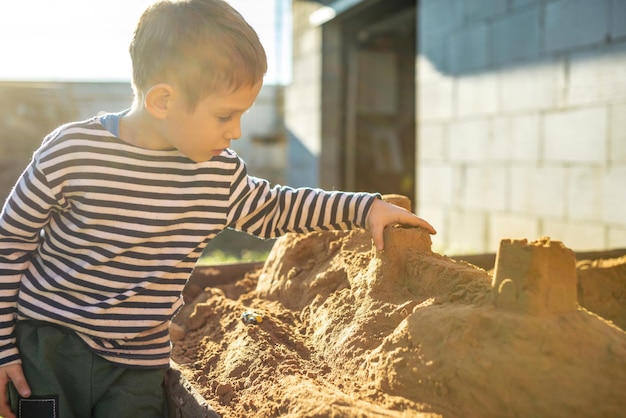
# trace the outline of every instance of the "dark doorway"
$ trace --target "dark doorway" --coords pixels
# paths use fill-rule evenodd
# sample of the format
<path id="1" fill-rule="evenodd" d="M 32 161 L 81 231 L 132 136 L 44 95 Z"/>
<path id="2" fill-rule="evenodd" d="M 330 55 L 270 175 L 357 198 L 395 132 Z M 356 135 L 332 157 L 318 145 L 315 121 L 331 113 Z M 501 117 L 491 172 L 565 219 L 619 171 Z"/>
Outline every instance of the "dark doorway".
<path id="1" fill-rule="evenodd" d="M 416 151 L 415 108 L 416 0 L 376 1 L 372 0 L 364 2 L 335 22 L 342 52 L 333 57 L 340 60 L 342 72 L 341 94 L 336 96 L 342 103 L 342 123 L 334 124 L 343 132 L 337 133 L 341 140 L 339 161 L 341 168 L 339 172 L 343 189 L 347 190 L 402 194 L 414 201 L 415 189 Z M 334 87 L 325 84 L 324 89 Z"/>

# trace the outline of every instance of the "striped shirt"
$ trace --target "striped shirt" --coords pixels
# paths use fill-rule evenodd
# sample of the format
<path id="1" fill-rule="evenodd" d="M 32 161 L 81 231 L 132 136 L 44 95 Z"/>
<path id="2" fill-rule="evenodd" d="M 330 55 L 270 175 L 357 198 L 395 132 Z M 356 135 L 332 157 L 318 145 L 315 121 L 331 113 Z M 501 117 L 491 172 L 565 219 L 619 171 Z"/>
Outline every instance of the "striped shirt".
<path id="1" fill-rule="evenodd" d="M 206 162 L 196 163 L 175 150 L 147 150 L 130 145 L 109 132 L 95 119 L 64 125 L 46 137 L 7 199 L 0 218 L 0 366 L 20 361 L 13 333 L 15 321 L 29 319 L 45 321 L 72 329 L 99 355 L 118 364 L 141 367 L 168 367 L 170 354 L 169 321 L 182 305 L 181 293 L 196 262 L 209 241 L 225 228 L 231 228 L 264 238 L 273 238 L 286 233 L 364 227 L 367 214 L 376 195 L 364 193 L 330 192 L 318 189 L 272 186 L 265 180 L 248 175 L 243 161 L 230 149 Z"/>

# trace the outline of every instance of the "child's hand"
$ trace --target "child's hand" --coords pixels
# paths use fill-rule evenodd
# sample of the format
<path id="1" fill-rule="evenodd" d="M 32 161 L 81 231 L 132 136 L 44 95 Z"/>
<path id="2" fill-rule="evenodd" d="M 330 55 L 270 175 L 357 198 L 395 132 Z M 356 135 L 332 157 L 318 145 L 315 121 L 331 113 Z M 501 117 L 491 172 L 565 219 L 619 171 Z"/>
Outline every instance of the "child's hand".
<path id="1" fill-rule="evenodd" d="M 424 228 L 432 234 L 436 234 L 436 231 L 429 223 L 413 214 L 405 209 L 379 199 L 376 199 L 372 205 L 367 220 L 367 225 L 372 235 L 373 240 L 377 250 L 380 251 L 384 249 L 383 231 L 386 226 L 394 224 L 400 224 Z"/>
<path id="2" fill-rule="evenodd" d="M 28 397 L 31 395 L 31 391 L 23 373 L 21 364 L 13 364 L 1 367 L 0 368 L 0 417 L 7 418 L 15 418 L 15 415 L 11 411 L 7 395 L 8 385 L 9 381 L 13 383 L 14 386 L 22 397 Z"/>

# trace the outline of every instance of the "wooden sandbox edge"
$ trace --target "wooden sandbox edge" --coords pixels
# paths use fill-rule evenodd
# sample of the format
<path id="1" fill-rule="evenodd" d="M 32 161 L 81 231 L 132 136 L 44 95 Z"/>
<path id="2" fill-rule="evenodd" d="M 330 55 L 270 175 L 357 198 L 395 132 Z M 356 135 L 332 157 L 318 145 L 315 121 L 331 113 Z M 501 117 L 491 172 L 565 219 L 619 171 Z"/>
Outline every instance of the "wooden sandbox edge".
<path id="1" fill-rule="evenodd" d="M 164 380 L 164 386 L 169 408 L 169 418 L 221 418 L 202 396 L 201 396 L 193 386 L 182 374 L 175 363 L 171 362 L 171 366 L 166 373 Z"/>
<path id="2" fill-rule="evenodd" d="M 189 282 L 202 287 L 206 287 L 224 284 L 231 283 L 241 278 L 244 274 L 252 272 L 263 267 L 264 262 L 257 262 L 237 263 L 209 266 L 199 266 L 195 268 L 190 278 Z M 494 268 L 495 264 L 496 254 L 493 253 L 480 254 L 454 255 L 449 257 L 456 261 L 464 261 L 488 271 Z M 600 259 L 617 258 L 626 255 L 626 248 L 609 250 L 578 252 L 575 252 L 576 260 L 591 260 Z"/>

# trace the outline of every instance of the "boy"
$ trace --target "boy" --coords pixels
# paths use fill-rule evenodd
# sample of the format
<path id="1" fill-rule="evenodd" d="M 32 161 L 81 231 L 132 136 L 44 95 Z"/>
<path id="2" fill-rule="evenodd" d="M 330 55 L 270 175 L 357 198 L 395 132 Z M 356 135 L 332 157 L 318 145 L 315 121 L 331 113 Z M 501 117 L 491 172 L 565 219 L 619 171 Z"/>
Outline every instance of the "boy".
<path id="1" fill-rule="evenodd" d="M 163 417 L 162 378 L 169 364 L 170 345 L 168 324 L 181 305 L 181 292 L 190 273 L 208 241 L 225 228 L 233 228 L 268 239 L 289 232 L 368 227 L 378 250 L 383 248 L 383 227 L 396 222 L 423 228 L 434 234 L 435 230 L 426 221 L 371 194 L 334 192 L 305 188 L 271 187 L 268 182 L 248 175 L 243 161 L 227 147 L 240 136 L 240 119 L 258 95 L 267 66 L 265 53 L 253 29 L 224 0 L 167 0 L 148 7 L 138 23 L 130 48 L 133 67 L 134 102 L 129 110 L 62 126 L 46 137 L 5 203 L 0 219 L 0 415 L 11 418 L 17 409 L 41 408 L 38 417 L 52 416 L 57 407 L 61 417 Z M 11 402 L 4 393 L 8 386 Z"/>

